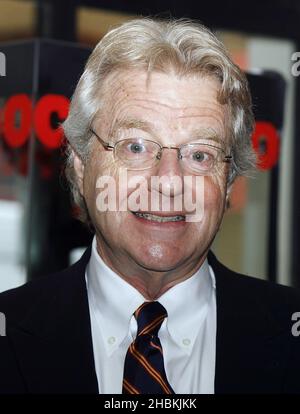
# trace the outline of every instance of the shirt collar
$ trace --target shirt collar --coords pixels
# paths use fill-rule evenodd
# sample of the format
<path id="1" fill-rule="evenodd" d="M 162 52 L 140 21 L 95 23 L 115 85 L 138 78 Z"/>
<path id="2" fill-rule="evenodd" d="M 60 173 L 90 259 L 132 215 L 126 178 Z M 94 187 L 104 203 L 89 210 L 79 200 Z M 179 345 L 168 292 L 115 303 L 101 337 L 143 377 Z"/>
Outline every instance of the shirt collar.
<path id="1" fill-rule="evenodd" d="M 87 267 L 87 286 L 89 301 L 101 331 L 107 354 L 111 355 L 119 346 L 128 334 L 131 319 L 135 310 L 146 300 L 143 295 L 108 267 L 97 252 L 96 243 L 96 237 L 93 238 L 91 257 Z M 186 280 L 173 286 L 157 300 L 166 308 L 168 315 L 166 325 L 168 332 L 177 345 L 190 353 L 201 325 L 206 316 L 208 305 L 215 287 L 214 276 L 206 259 L 203 264 L 195 274 Z"/>
<path id="2" fill-rule="evenodd" d="M 196 273 L 184 281 L 174 286 L 161 296 L 158 300 L 167 310 L 168 316 L 166 323 L 168 332 L 177 345 L 189 353 L 191 352 L 201 326 L 205 320 L 212 297 L 215 292 L 215 281 L 214 274 L 206 259 Z"/>
<path id="3" fill-rule="evenodd" d="M 146 299 L 135 288 L 125 281 L 104 263 L 97 251 L 95 236 L 92 245 L 92 250 L 90 259 L 87 268 L 87 288 L 90 305 L 100 329 L 107 354 L 111 355 L 113 351 L 117 349 L 128 333 L 131 318 L 134 312 Z"/>

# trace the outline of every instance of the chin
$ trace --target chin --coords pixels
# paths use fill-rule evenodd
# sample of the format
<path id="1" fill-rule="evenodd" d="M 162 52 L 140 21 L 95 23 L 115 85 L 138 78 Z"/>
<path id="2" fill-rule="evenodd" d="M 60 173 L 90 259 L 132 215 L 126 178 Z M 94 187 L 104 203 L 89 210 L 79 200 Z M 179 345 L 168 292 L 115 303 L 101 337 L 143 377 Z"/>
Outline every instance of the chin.
<path id="1" fill-rule="evenodd" d="M 179 255 L 174 256 L 174 252 L 172 255 L 164 254 L 166 255 L 158 256 L 160 255 L 154 256 L 152 255 L 140 256 L 138 261 L 140 265 L 141 266 L 146 269 L 149 270 L 160 272 L 166 272 L 175 269 L 180 266 L 180 264 L 178 260 L 180 257 Z"/>

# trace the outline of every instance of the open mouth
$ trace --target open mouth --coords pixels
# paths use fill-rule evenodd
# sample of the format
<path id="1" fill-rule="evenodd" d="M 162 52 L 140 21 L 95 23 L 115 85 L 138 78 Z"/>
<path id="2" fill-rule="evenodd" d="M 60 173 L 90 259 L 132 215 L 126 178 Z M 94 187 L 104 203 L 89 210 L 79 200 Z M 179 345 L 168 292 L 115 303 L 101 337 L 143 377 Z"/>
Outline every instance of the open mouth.
<path id="1" fill-rule="evenodd" d="M 185 221 L 185 216 L 183 215 L 165 216 L 161 216 L 150 213 L 134 212 L 132 212 L 136 217 L 145 219 L 151 221 L 162 223 L 167 222 L 176 222 Z"/>

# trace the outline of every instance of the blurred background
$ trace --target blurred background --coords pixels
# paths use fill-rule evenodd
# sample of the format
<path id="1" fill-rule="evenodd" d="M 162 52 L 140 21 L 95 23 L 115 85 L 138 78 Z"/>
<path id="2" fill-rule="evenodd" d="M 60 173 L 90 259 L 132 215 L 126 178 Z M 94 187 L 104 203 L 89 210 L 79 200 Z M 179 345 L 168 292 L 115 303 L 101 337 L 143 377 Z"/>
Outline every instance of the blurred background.
<path id="1" fill-rule="evenodd" d="M 209 2 L 205 1 L 89 0 L 42 0 L 0 0 L 0 291 L 15 287 L 27 281 L 61 269 L 74 262 L 90 242 L 92 236 L 75 218 L 77 208 L 70 203 L 68 188 L 63 176 L 63 147 L 59 124 L 67 115 L 69 100 L 92 48 L 111 27 L 136 16 L 185 17 L 197 19 L 215 31 L 225 44 L 237 64 L 247 72 L 254 104 L 256 123 L 253 144 L 259 155 L 259 170 L 252 179 L 239 178 L 235 183 L 230 204 L 222 228 L 212 248 L 222 262 L 236 271 L 288 285 L 300 287 L 300 195 L 300 189 L 297 169 L 300 153 L 300 118 L 298 114 L 300 106 L 300 86 L 297 62 L 300 58 L 300 4 L 297 0 L 259 1 L 243 2 L 238 0 Z"/>

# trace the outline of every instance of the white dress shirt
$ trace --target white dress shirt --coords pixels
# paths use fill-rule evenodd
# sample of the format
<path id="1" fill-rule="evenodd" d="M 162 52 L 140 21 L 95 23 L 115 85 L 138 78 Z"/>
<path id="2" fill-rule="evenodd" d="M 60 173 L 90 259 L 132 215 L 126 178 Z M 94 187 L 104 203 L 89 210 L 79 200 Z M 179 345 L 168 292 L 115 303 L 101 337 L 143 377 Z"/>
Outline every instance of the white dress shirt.
<path id="1" fill-rule="evenodd" d="M 168 380 L 176 394 L 214 394 L 216 339 L 216 302 L 214 273 L 206 260 L 198 271 L 188 279 L 172 287 L 157 300 L 164 306 L 168 313 L 168 317 L 164 321 L 159 331 L 159 336 L 163 350 L 165 368 Z M 94 237 L 91 256 L 86 272 L 86 278 L 91 321 L 92 336 L 95 366 L 100 394 L 121 394 L 125 356 L 129 346 L 136 336 L 137 326 L 133 313 L 145 300 L 141 293 L 125 281 L 108 267 L 98 254 L 96 247 L 96 240 Z"/>

